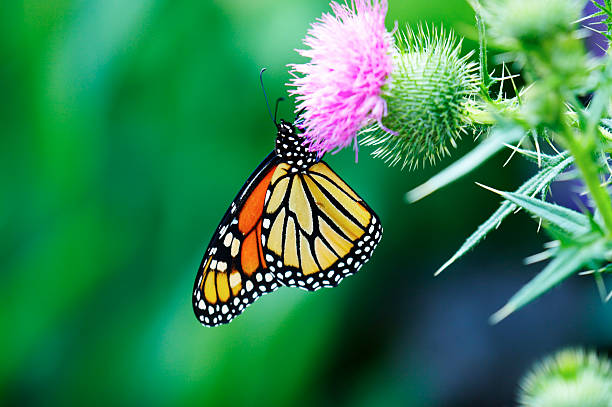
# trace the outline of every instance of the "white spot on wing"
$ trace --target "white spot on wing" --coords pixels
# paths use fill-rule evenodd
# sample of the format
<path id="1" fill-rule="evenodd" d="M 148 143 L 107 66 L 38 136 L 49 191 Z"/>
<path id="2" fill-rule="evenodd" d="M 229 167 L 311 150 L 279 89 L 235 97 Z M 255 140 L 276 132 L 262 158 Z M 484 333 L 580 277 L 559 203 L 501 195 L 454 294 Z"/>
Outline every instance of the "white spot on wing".
<path id="1" fill-rule="evenodd" d="M 231 256 L 234 257 L 238 254 L 240 246 L 240 242 L 238 239 L 234 238 L 231 245 Z"/>
<path id="2" fill-rule="evenodd" d="M 225 236 L 224 241 L 224 245 L 229 248 L 232 242 L 233 236 L 231 232 L 230 232 Z"/>

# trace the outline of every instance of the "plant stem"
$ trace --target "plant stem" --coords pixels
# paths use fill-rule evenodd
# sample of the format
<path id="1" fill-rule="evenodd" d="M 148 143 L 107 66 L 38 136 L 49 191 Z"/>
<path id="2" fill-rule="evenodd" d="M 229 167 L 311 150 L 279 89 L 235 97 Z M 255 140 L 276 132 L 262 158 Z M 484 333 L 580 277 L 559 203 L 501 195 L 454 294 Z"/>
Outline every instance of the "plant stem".
<path id="1" fill-rule="evenodd" d="M 485 24 L 478 10 L 476 13 L 476 20 L 478 29 L 479 37 L 479 62 L 481 82 L 481 90 L 486 101 L 492 102 L 489 92 L 489 90 L 493 81 L 488 71 L 487 48 Z"/>
<path id="2" fill-rule="evenodd" d="M 492 114 L 487 110 L 473 103 L 465 104 L 465 108 L 467 115 L 472 122 L 483 125 L 494 125 L 496 122 L 496 120 Z"/>
<path id="3" fill-rule="evenodd" d="M 602 217 L 606 230 L 606 235 L 612 238 L 612 201 L 608 193 L 606 188 L 602 186 L 599 176 L 599 167 L 595 161 L 597 152 L 595 140 L 594 136 L 588 134 L 580 137 L 567 125 L 564 125 L 564 140 L 570 152 L 574 158 L 576 167 L 578 168 L 593 200 Z"/>

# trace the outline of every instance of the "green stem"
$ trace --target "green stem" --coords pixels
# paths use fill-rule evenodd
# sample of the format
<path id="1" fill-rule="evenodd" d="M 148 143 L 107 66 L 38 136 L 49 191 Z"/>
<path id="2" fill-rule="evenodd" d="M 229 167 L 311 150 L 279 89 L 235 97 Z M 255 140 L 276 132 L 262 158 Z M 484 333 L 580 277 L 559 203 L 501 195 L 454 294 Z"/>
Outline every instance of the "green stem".
<path id="1" fill-rule="evenodd" d="M 574 158 L 576 167 L 578 168 L 593 200 L 602 217 L 606 230 L 607 237 L 612 237 L 612 201 L 608 193 L 606 188 L 602 186 L 599 176 L 599 166 L 597 165 L 596 158 L 597 151 L 595 142 L 596 138 L 588 134 L 580 137 L 568 126 L 564 125 L 564 139 L 570 152 Z"/>
<path id="2" fill-rule="evenodd" d="M 479 107 L 474 104 L 466 104 L 465 108 L 467 115 L 472 122 L 483 125 L 493 125 L 497 122 L 494 116 L 487 110 Z"/>
<path id="3" fill-rule="evenodd" d="M 493 81 L 488 71 L 487 50 L 486 35 L 485 24 L 478 10 L 476 13 L 476 20 L 478 29 L 479 37 L 479 63 L 481 82 L 481 91 L 485 99 L 485 100 L 492 101 L 491 96 L 490 98 L 489 90 Z"/>

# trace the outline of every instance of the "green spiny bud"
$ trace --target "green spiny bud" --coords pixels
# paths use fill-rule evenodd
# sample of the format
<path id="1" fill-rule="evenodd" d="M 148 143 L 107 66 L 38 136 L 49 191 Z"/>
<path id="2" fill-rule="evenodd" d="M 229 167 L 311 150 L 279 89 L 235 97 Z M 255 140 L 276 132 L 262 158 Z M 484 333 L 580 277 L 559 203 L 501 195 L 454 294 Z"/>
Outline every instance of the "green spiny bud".
<path id="1" fill-rule="evenodd" d="M 562 34 L 566 34 L 573 31 L 575 23 L 581 16 L 581 8 L 584 3 L 576 0 L 485 0 L 482 11 L 483 16 L 489 27 L 489 34 L 497 43 L 513 48 L 520 46 L 527 48 L 538 46 L 541 42 Z"/>
<path id="2" fill-rule="evenodd" d="M 566 109 L 562 101 L 556 93 L 547 88 L 537 83 L 527 89 L 523 96 L 523 104 L 521 108 L 522 115 L 533 128 L 544 126 L 556 130 L 560 123 L 562 123 L 562 116 Z"/>
<path id="3" fill-rule="evenodd" d="M 568 349 L 559 352 L 536 365 L 531 372 L 526 375 L 520 384 L 519 403 L 525 407 L 612 407 L 612 365 L 607 358 L 599 357 L 593 352 L 586 352 L 580 349 Z"/>
<path id="4" fill-rule="evenodd" d="M 563 103 L 564 95 L 583 91 L 584 85 L 588 81 L 591 74 L 589 59 L 582 40 L 576 29 L 576 21 L 580 18 L 583 2 L 575 0 L 484 0 L 484 5 L 481 12 L 489 28 L 488 33 L 493 40 L 509 49 L 522 66 L 523 77 L 527 83 L 534 83 L 527 93 L 522 107 L 523 115 L 533 127 L 545 126 L 555 131 L 562 121 L 561 117 L 566 110 Z"/>
<path id="5" fill-rule="evenodd" d="M 371 154 L 384 160 L 392 166 L 402 162 L 402 167 L 416 168 L 421 163 L 428 162 L 432 164 L 441 157 L 449 154 L 448 145 L 456 146 L 456 142 L 471 124 L 466 107 L 478 95 L 479 88 L 478 65 L 468 60 L 472 54 L 460 56 L 461 44 L 452 32 L 420 27 L 416 32 L 408 28 L 404 34 L 398 32 L 394 60 L 394 68 L 388 85 L 383 91 L 383 95 L 387 102 L 387 116 L 383 118 L 382 122 L 362 132 L 365 137 L 360 141 L 366 145 L 374 145 L 378 148 Z"/>

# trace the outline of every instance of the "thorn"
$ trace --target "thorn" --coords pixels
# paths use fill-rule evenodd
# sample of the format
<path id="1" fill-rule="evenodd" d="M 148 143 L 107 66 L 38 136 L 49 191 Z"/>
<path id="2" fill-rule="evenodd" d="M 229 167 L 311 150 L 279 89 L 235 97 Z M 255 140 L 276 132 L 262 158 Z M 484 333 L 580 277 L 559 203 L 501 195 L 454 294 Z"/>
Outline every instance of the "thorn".
<path id="1" fill-rule="evenodd" d="M 595 270 L 588 270 L 580 272 L 577 274 L 580 276 L 585 276 L 590 275 L 595 273 Z"/>
<path id="2" fill-rule="evenodd" d="M 555 146 L 550 139 L 547 139 L 547 142 L 552 149 L 553 149 L 556 154 L 561 154 Z"/>
<path id="3" fill-rule="evenodd" d="M 524 137 L 522 137 L 519 141 L 516 147 L 512 146 L 512 148 L 511 146 L 512 152 L 502 167 L 506 167 L 506 166 L 514 156 L 520 149 L 520 145 L 522 144 Z M 503 144 L 507 145 L 506 143 Z"/>
<path id="4" fill-rule="evenodd" d="M 512 86 L 516 96 L 517 94 L 517 98 L 519 102 L 519 104 L 521 103 L 520 94 L 520 93 L 514 80 L 516 78 L 520 77 L 519 73 L 515 75 L 512 75 L 511 74 L 510 79 Z"/>
<path id="5" fill-rule="evenodd" d="M 537 134 L 535 134 L 534 137 L 534 141 L 538 159 L 538 168 L 541 168 L 542 166 L 541 153 L 539 144 L 537 136 Z"/>
<path id="6" fill-rule="evenodd" d="M 434 277 L 436 277 L 443 271 L 451 265 L 457 258 L 458 257 L 454 256 L 452 258 L 447 261 L 434 273 Z"/>
<path id="7" fill-rule="evenodd" d="M 542 261 L 546 260 L 551 257 L 554 253 L 554 251 L 552 250 L 545 250 L 545 251 L 535 254 L 524 259 L 524 261 L 523 261 L 525 265 L 529 265 Z"/>
<path id="8" fill-rule="evenodd" d="M 556 248 L 560 246 L 560 241 L 558 240 L 552 240 L 554 241 L 545 242 L 543 246 L 548 249 Z"/>
<path id="9" fill-rule="evenodd" d="M 498 190 L 480 183 L 479 182 L 475 182 L 475 184 L 485 189 L 497 194 L 501 196 L 504 196 L 505 192 L 501 191 Z"/>
<path id="10" fill-rule="evenodd" d="M 519 147 L 522 142 L 525 138 L 523 136 L 517 146 L 511 145 L 512 144 L 503 143 L 504 146 L 526 156 L 532 157 L 536 157 L 538 155 L 534 152 L 529 150 L 523 149 Z"/>

